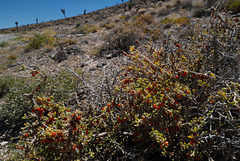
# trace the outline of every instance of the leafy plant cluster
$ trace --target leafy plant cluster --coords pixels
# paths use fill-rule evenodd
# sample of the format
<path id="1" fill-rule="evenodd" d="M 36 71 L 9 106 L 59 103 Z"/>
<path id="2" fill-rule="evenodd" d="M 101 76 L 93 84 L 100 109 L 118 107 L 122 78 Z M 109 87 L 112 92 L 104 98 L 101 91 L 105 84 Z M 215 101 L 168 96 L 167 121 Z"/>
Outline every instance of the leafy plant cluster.
<path id="1" fill-rule="evenodd" d="M 38 82 L 41 78 L 38 70 L 34 70 L 30 73 L 32 74 L 32 78 L 28 78 L 11 76 L 5 76 L 0 79 L 0 97 L 4 100 L 4 104 L 2 105 L 0 117 L 1 123 L 1 127 L 2 129 L 1 134 L 4 132 L 8 133 L 8 135 L 12 135 L 17 136 L 21 127 L 25 121 L 22 117 L 29 112 L 29 105 L 31 102 L 26 94 L 32 92 L 32 87 L 37 85 Z M 71 90 L 75 87 L 76 83 L 75 83 L 72 75 L 65 71 L 63 71 L 57 75 L 53 76 L 49 76 L 48 81 L 41 85 L 43 86 L 38 86 L 35 92 L 40 96 L 54 96 L 54 100 L 58 100 L 62 101 L 67 102 L 70 97 Z M 15 129 L 13 131 L 9 130 L 13 128 Z M 60 81 L 56 81 L 57 78 Z"/>
<path id="2" fill-rule="evenodd" d="M 150 40 L 143 43 L 136 41 L 134 46 L 130 46 L 129 51 L 123 51 L 122 61 L 118 64 L 108 64 L 102 71 L 91 77 L 83 73 L 79 74 L 69 69 L 73 76 L 77 79 L 76 92 L 74 99 L 76 103 L 70 106 L 65 105 L 59 101 L 62 97 L 56 98 L 49 96 L 39 95 L 36 91 L 43 88 L 43 84 L 49 80 L 42 72 L 37 73 L 42 76 L 37 85 L 33 86 L 33 91 L 28 95 L 30 102 L 29 113 L 23 117 L 27 120 L 17 147 L 20 157 L 25 158 L 47 160 L 102 160 L 135 159 L 152 160 L 156 159 L 175 160 L 222 160 L 239 160 L 239 142 L 240 138 L 239 113 L 240 90 L 239 77 L 239 42 L 237 20 L 232 18 L 225 9 L 220 6 L 213 8 L 210 20 L 211 27 L 208 29 L 194 28 L 194 33 L 186 39 L 176 36 L 184 28 L 180 25 L 171 32 L 164 32 L 163 28 L 147 28 L 147 32 L 142 33 Z"/>
<path id="3" fill-rule="evenodd" d="M 43 46 L 46 45 L 54 45 L 55 41 L 55 38 L 51 36 L 50 36 L 47 34 L 35 34 L 30 40 L 28 43 L 28 44 L 25 48 L 26 51 L 29 51 L 33 50 L 38 49 Z"/>
<path id="4" fill-rule="evenodd" d="M 229 4 L 228 2 L 227 5 L 229 8 L 229 10 L 233 12 L 234 13 L 239 13 L 240 11 L 240 1 L 238 0 L 230 0 Z"/>

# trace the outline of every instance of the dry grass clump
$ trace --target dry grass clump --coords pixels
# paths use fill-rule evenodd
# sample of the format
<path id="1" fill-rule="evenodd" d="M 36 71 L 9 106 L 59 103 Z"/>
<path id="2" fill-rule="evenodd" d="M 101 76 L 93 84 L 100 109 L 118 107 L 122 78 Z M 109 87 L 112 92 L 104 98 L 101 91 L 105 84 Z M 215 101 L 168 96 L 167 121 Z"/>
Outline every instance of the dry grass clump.
<path id="1" fill-rule="evenodd" d="M 127 23 L 126 23 L 114 28 L 112 32 L 105 38 L 107 43 L 108 44 L 109 44 L 108 48 L 111 50 L 122 50 L 127 51 L 129 48 L 129 46 L 135 44 L 135 42 L 139 36 L 139 34 L 136 30 L 131 24 Z"/>
<path id="2" fill-rule="evenodd" d="M 181 18 L 177 18 L 174 22 L 175 24 L 180 25 L 187 25 L 191 23 L 191 22 L 190 18 L 186 17 L 179 17 Z"/>
<path id="3" fill-rule="evenodd" d="M 170 12 L 171 11 L 167 9 L 166 6 L 160 6 L 162 7 L 157 7 L 156 11 L 157 15 L 162 16 L 168 15 Z"/>
<path id="4" fill-rule="evenodd" d="M 80 32 L 80 33 L 85 34 L 94 33 L 98 31 L 98 28 L 92 24 L 85 24 L 84 26 L 78 29 Z"/>
<path id="5" fill-rule="evenodd" d="M 162 2 L 164 3 L 159 3 L 158 7 L 156 9 L 156 14 L 160 16 L 164 16 L 170 14 L 171 10 L 175 7 L 177 2 L 174 0 L 169 0 L 171 1 Z"/>
<path id="6" fill-rule="evenodd" d="M 147 10 L 144 8 L 142 8 L 138 10 L 138 14 L 145 14 Z"/>
<path id="7" fill-rule="evenodd" d="M 149 9 L 148 13 L 152 15 L 155 15 L 156 14 L 156 10 L 153 8 L 149 8 Z"/>
<path id="8" fill-rule="evenodd" d="M 115 27 L 115 23 L 114 22 L 113 24 L 114 20 L 113 18 L 109 18 L 100 23 L 100 27 L 108 29 L 108 30 L 114 28 Z"/>
<path id="9" fill-rule="evenodd" d="M 7 59 L 12 60 L 16 60 L 18 56 L 14 54 L 7 57 L 9 58 Z"/>
<path id="10" fill-rule="evenodd" d="M 57 43 L 62 44 L 69 46 L 67 45 L 71 46 L 69 45 L 73 45 L 77 44 L 78 40 L 78 39 L 67 38 L 65 37 L 62 39 Z"/>
<path id="11" fill-rule="evenodd" d="M 153 17 L 151 16 L 153 15 L 147 14 L 143 14 L 145 15 L 141 15 L 139 18 L 139 20 L 144 22 L 148 24 L 152 24 L 154 21 Z"/>
<path id="12" fill-rule="evenodd" d="M 42 34 L 49 36 L 55 36 L 56 35 L 56 31 L 51 29 L 44 29 L 42 32 Z"/>

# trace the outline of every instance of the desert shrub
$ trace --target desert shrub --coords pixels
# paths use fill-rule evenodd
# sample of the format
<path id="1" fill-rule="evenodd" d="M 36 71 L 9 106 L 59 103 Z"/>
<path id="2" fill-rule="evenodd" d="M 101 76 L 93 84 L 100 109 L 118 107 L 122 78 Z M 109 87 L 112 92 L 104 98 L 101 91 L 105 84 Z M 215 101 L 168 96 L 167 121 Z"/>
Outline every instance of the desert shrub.
<path id="1" fill-rule="evenodd" d="M 139 18 L 139 20 L 144 22 L 148 24 L 154 23 L 152 22 L 154 21 L 152 15 L 148 14 L 143 14 L 145 15 L 141 15 Z"/>
<path id="2" fill-rule="evenodd" d="M 156 12 L 156 14 L 160 16 L 164 16 L 170 14 L 171 10 L 169 9 L 164 5 L 165 6 L 157 7 Z"/>
<path id="3" fill-rule="evenodd" d="M 174 20 L 173 19 L 165 18 L 166 19 L 162 19 L 160 22 L 160 23 L 165 24 L 169 24 L 169 23 L 173 24 L 174 22 Z"/>
<path id="4" fill-rule="evenodd" d="M 138 13 L 139 15 L 144 14 L 145 14 L 147 10 L 144 8 L 140 8 L 138 11 Z"/>
<path id="5" fill-rule="evenodd" d="M 4 77 L 0 79 L 1 91 L 1 97 L 5 96 L 4 99 L 4 103 L 1 112 L 0 116 L 2 131 L 7 133 L 7 137 L 16 136 L 23 125 L 25 121 L 21 118 L 29 112 L 30 107 L 29 105 L 30 101 L 27 96 L 22 96 L 32 92 L 33 86 L 37 86 L 36 92 L 40 96 L 44 95 L 47 96 L 54 96 L 54 100 L 59 101 L 63 101 L 67 102 L 70 97 L 71 90 L 76 86 L 72 75 L 69 75 L 66 71 L 62 71 L 55 76 L 49 76 L 48 81 L 43 83 L 42 85 L 36 85 L 40 82 L 35 81 L 31 78 L 25 79 L 27 78 L 11 77 Z M 39 79 L 42 77 L 34 70 L 31 75 Z M 56 82 L 56 79 L 61 80 Z M 11 128 L 15 129 L 9 131 Z"/>
<path id="6" fill-rule="evenodd" d="M 109 45 L 109 49 L 114 50 L 112 49 L 121 50 L 128 50 L 130 45 L 134 44 L 136 39 L 138 38 L 138 35 L 136 31 L 131 25 L 132 24 L 123 24 L 118 27 L 115 27 L 113 31 L 105 38 Z"/>
<path id="7" fill-rule="evenodd" d="M 149 41 L 142 44 L 137 41 L 135 46 L 130 46 L 129 52 L 123 52 L 123 57 L 119 68 L 115 65 L 110 65 L 103 69 L 102 73 L 98 73 L 91 78 L 87 79 L 82 75 L 80 76 L 72 71 L 80 83 L 90 91 L 78 109 L 75 108 L 79 103 L 70 108 L 59 102 L 52 97 L 30 97 L 33 105 L 28 115 L 24 117 L 32 122 L 25 125 L 21 137 L 22 142 L 18 147 L 23 150 L 23 157 L 44 160 L 135 160 L 211 160 L 239 160 L 239 142 L 240 138 L 239 115 L 240 88 L 239 79 L 239 41 L 236 37 L 236 27 L 227 14 L 213 10 L 211 20 L 212 24 L 211 28 L 207 30 L 196 27 L 196 31 L 188 40 L 177 37 L 178 29 L 174 30 L 170 33 L 162 31 L 158 33 L 159 39 L 157 43 Z"/>
<path id="8" fill-rule="evenodd" d="M 149 8 L 149 12 L 151 15 L 155 15 L 156 13 L 156 9 L 154 8 Z"/>
<path id="9" fill-rule="evenodd" d="M 105 26 L 104 27 L 109 30 L 109 29 L 113 29 L 115 26 L 115 24 L 113 23 L 108 23 L 110 24 L 105 24 Z"/>
<path id="10" fill-rule="evenodd" d="M 122 15 L 118 17 L 122 20 L 125 20 L 127 18 L 126 15 Z"/>
<path id="11" fill-rule="evenodd" d="M 27 113 L 29 105 L 29 100 L 26 100 L 26 97 L 22 96 L 26 93 L 28 93 L 31 91 L 31 87 L 26 85 L 26 83 L 30 80 L 26 80 L 22 78 L 8 76 L 2 79 L 1 82 L 4 87 L 3 91 L 5 94 L 4 99 L 4 103 L 1 109 L 0 119 L 1 121 L 2 132 L 5 132 L 10 136 L 5 136 L 7 137 L 15 135 L 18 133 L 24 122 L 22 119 L 23 115 Z M 13 128 L 12 132 L 11 129 L 9 132 L 9 128 Z"/>
<path id="12" fill-rule="evenodd" d="M 69 46 L 73 45 L 76 45 L 78 41 L 77 39 L 68 38 L 64 37 L 63 39 L 58 40 L 58 44 L 67 46 L 71 45 Z"/>
<path id="13" fill-rule="evenodd" d="M 46 29 L 42 31 L 42 34 L 47 36 L 51 36 L 52 37 L 56 35 L 56 31 L 55 31 L 51 29 Z"/>
<path id="14" fill-rule="evenodd" d="M 190 18 L 186 17 L 181 17 L 175 20 L 174 21 L 175 24 L 179 24 L 186 25 L 190 24 L 191 22 Z"/>
<path id="15" fill-rule="evenodd" d="M 192 0 L 184 0 L 184 1 L 180 3 L 183 9 L 192 9 L 193 7 Z"/>
<path id="16" fill-rule="evenodd" d="M 78 29 L 80 32 L 80 33 L 85 34 L 93 33 L 97 32 L 98 28 L 95 26 L 91 24 L 85 24 L 84 26 Z"/>
<path id="17" fill-rule="evenodd" d="M 75 28 L 79 28 L 80 27 L 80 23 L 79 22 L 77 23 Z"/>
<path id="18" fill-rule="evenodd" d="M 240 1 L 239 0 L 235 0 L 231 2 L 229 6 L 229 10 L 232 11 L 234 12 L 232 13 L 239 13 L 240 11 Z"/>
<path id="19" fill-rule="evenodd" d="M 7 57 L 9 58 L 7 59 L 12 60 L 16 60 L 17 56 L 18 55 L 11 55 Z"/>
<path id="20" fill-rule="evenodd" d="M 1 98 L 10 91 L 10 90 L 14 83 L 13 84 L 14 80 L 12 77 L 8 76 L 5 77 L 1 77 L 0 80 L 0 98 Z"/>
<path id="21" fill-rule="evenodd" d="M 46 36 L 44 35 L 37 34 L 32 38 L 31 39 L 26 48 L 26 50 L 32 50 L 40 48 L 46 40 Z"/>
<path id="22" fill-rule="evenodd" d="M 107 20 L 103 21 L 100 25 L 100 27 L 103 27 L 109 30 L 110 29 L 114 28 L 115 27 L 115 23 L 112 23 L 113 20 L 109 18 Z"/>
<path id="23" fill-rule="evenodd" d="M 41 34 L 35 34 L 35 36 L 33 36 L 30 40 L 28 44 L 25 48 L 26 52 L 27 51 L 38 49 L 45 45 L 54 45 L 55 39 L 55 38 L 49 35 L 45 35 L 45 33 Z"/>
<path id="24" fill-rule="evenodd" d="M 207 9 L 201 8 L 197 8 L 195 9 L 194 9 L 193 13 L 193 17 L 201 18 L 201 17 L 205 16 L 209 16 L 211 12 L 207 11 L 205 10 Z"/>
<path id="25" fill-rule="evenodd" d="M 5 47 L 9 45 L 9 43 L 5 41 L 4 41 L 0 43 L 0 47 Z"/>

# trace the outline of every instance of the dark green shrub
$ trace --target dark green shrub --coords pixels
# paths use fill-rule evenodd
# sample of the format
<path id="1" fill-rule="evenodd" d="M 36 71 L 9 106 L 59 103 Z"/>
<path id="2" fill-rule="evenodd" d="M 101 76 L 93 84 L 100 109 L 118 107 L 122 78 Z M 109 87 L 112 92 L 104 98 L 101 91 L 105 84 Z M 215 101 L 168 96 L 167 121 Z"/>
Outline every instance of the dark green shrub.
<path id="1" fill-rule="evenodd" d="M 207 10 L 203 8 L 199 8 L 195 9 L 193 13 L 193 17 L 201 18 L 201 17 L 205 16 L 209 16 L 210 14 L 210 12 L 209 11 L 205 11 Z"/>
<path id="2" fill-rule="evenodd" d="M 9 45 L 9 43 L 5 41 L 4 41 L 0 43 L 0 47 L 5 47 Z"/>
<path id="3" fill-rule="evenodd" d="M 5 77 L 1 77 L 0 80 L 0 98 L 1 98 L 6 94 L 9 92 L 12 87 L 14 83 L 14 81 L 13 77 L 7 76 Z"/>
<path id="4" fill-rule="evenodd" d="M 44 35 L 39 34 L 35 34 L 35 36 L 31 38 L 26 48 L 26 50 L 32 50 L 39 49 L 44 43 L 47 39 L 48 38 Z"/>
<path id="5" fill-rule="evenodd" d="M 80 27 L 80 23 L 77 23 L 76 26 L 76 28 L 79 28 Z"/>
<path id="6" fill-rule="evenodd" d="M 232 11 L 234 12 L 232 13 L 239 13 L 240 11 L 240 1 L 238 0 L 236 0 L 232 2 L 229 6 L 229 10 Z"/>
<path id="7" fill-rule="evenodd" d="M 3 98 L 4 103 L 0 111 L 0 120 L 2 128 L 2 132 L 4 132 L 8 131 L 7 134 L 10 135 L 6 137 L 15 136 L 16 136 L 20 129 L 23 125 L 24 121 L 22 119 L 23 115 L 27 113 L 29 106 L 29 100 L 25 99 L 27 98 L 22 95 L 31 91 L 31 86 L 28 86 L 27 83 L 30 80 L 25 80 L 24 78 L 20 78 L 8 76 L 7 77 L 3 77 L 1 81 L 1 82 L 5 84 L 1 84 L 4 85 L 3 92 L 4 90 L 6 91 L 2 93 L 4 94 L 4 100 Z M 9 131 L 9 129 L 13 129 L 11 128 L 15 129 Z"/>
<path id="8" fill-rule="evenodd" d="M 35 34 L 30 40 L 28 44 L 25 49 L 27 51 L 38 49 L 45 45 L 54 45 L 55 39 L 54 37 L 50 36 L 47 35 L 47 31 L 46 34 Z"/>

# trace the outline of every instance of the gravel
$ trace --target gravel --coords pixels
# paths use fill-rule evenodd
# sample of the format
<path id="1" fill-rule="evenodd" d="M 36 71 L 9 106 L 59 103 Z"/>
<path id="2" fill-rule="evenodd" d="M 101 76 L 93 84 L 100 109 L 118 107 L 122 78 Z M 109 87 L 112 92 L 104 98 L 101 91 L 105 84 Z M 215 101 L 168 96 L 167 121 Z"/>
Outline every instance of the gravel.
<path id="1" fill-rule="evenodd" d="M 8 41 L 15 38 L 17 37 L 12 34 L 0 34 L 0 43 L 6 41 Z"/>

